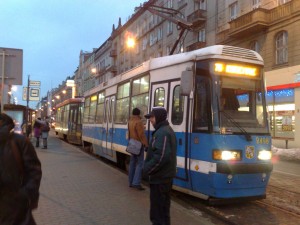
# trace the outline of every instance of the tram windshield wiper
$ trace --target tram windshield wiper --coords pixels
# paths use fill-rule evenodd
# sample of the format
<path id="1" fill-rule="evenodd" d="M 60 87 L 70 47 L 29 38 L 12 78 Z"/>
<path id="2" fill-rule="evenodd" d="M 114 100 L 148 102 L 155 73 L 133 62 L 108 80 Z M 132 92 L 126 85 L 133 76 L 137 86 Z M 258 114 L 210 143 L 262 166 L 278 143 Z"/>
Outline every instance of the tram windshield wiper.
<path id="1" fill-rule="evenodd" d="M 223 110 L 218 111 L 221 112 L 229 121 L 243 133 L 247 141 L 252 141 L 252 137 L 251 136 L 244 128 L 239 125 L 239 123 L 234 120 L 228 113 Z"/>

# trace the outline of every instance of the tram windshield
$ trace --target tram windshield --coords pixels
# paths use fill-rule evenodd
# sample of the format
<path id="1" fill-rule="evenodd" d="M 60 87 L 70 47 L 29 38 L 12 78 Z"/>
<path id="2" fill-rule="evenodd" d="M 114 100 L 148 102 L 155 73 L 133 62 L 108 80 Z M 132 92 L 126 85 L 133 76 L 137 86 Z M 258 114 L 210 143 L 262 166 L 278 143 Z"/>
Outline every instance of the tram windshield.
<path id="1" fill-rule="evenodd" d="M 196 77 L 195 82 L 195 101 L 194 120 L 193 125 L 194 131 L 210 131 L 210 123 L 214 132 L 229 133 L 258 134 L 270 133 L 269 132 L 267 121 L 265 94 L 263 82 L 259 76 L 254 77 L 238 76 L 233 76 L 218 73 L 212 79 L 207 74 L 202 77 L 199 73 Z"/>
<path id="2" fill-rule="evenodd" d="M 219 76 L 216 89 L 217 95 L 217 103 L 219 114 L 218 112 L 219 130 L 221 127 L 221 132 L 231 132 L 236 133 L 240 132 L 257 133 L 267 133 L 268 131 L 267 127 L 266 110 L 264 95 L 264 91 L 261 79 L 252 79 L 232 77 L 223 76 Z"/>

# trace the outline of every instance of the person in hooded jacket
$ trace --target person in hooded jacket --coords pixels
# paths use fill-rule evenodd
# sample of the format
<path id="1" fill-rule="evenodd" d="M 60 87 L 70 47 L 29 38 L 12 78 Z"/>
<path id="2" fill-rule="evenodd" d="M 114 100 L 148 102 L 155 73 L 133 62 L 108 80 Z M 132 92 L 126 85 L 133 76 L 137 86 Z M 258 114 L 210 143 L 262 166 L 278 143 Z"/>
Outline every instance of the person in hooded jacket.
<path id="1" fill-rule="evenodd" d="M 39 191 L 40 183 L 42 174 L 40 161 L 37 156 L 35 149 L 28 138 L 23 135 L 19 134 L 13 132 L 14 124 L 13 119 L 2 112 L 0 115 L 0 225 L 34 225 L 36 224 L 32 215 L 32 210 L 38 207 Z"/>
<path id="2" fill-rule="evenodd" d="M 170 126 L 167 120 L 167 112 L 165 108 L 161 107 L 153 107 L 151 112 L 145 116 L 151 123 L 155 130 L 152 134 L 152 138 L 149 145 L 145 162 L 144 163 L 144 174 L 149 177 L 150 191 L 150 219 L 153 225 L 170 225 L 170 212 L 171 198 L 170 196 L 172 187 L 173 179 L 176 175 L 176 159 L 177 143 L 175 134 L 173 130 Z"/>

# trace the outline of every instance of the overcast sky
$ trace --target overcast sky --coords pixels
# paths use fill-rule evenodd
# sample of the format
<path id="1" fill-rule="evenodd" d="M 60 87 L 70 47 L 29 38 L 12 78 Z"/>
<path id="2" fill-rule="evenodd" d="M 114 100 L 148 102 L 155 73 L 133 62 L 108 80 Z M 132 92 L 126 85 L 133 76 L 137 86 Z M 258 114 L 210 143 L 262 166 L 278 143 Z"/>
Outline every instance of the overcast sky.
<path id="1" fill-rule="evenodd" d="M 144 2 L 144 0 L 0 0 L 0 47 L 23 49 L 23 86 L 19 86 L 17 92 L 13 94 L 18 97 L 18 103 L 26 106 L 26 102 L 22 101 L 22 88 L 27 85 L 28 74 L 31 81 L 41 81 L 41 97 L 46 96 L 47 91 L 58 86 L 67 77 L 73 75 L 79 63 L 79 56 L 80 50 L 89 51 L 100 46 L 111 34 L 113 23 L 116 27 L 120 16 L 122 20 L 122 25 L 126 22 L 129 16 L 134 12 L 134 8 Z M 30 102 L 31 107 L 35 106 L 37 102 Z"/>

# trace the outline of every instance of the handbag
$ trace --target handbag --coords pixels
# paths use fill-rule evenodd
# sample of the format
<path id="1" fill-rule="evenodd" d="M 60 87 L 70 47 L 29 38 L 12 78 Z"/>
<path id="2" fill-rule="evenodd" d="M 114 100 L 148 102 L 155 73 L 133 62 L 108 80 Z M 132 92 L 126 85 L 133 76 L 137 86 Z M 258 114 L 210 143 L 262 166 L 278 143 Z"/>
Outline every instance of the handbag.
<path id="1" fill-rule="evenodd" d="M 133 155 L 140 155 L 142 146 L 142 143 L 141 142 L 131 138 L 130 137 L 127 148 L 126 149 L 127 152 Z"/>

